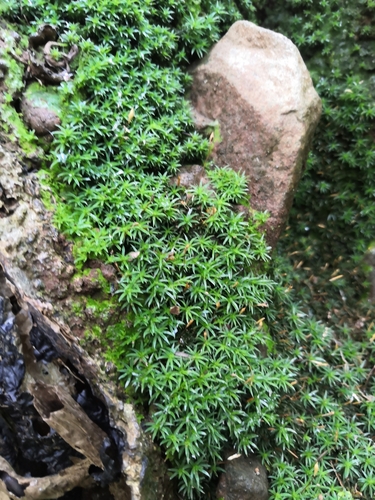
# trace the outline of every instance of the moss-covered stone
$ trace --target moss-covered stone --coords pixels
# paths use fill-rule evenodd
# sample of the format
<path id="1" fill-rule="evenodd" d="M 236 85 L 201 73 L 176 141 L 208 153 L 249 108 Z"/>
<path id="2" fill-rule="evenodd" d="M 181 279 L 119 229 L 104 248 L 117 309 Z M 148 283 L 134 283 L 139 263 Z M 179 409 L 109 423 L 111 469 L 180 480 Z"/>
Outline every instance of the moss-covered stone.
<path id="1" fill-rule="evenodd" d="M 39 136 L 52 138 L 51 133 L 59 126 L 61 122 L 60 118 L 62 114 L 63 102 L 61 94 L 60 87 L 50 86 L 43 86 L 37 82 L 33 82 L 27 87 L 22 99 L 21 107 L 25 123 Z"/>
<path id="2" fill-rule="evenodd" d="M 19 56 L 20 48 L 28 43 L 26 38 L 21 36 L 13 30 L 11 26 L 7 24 L 7 27 L 0 27 L 0 58 L 3 63 L 3 70 L 4 77 L 0 84 L 0 129 L 10 142 L 14 143 L 18 143 L 27 157 L 33 156 L 41 153 L 35 135 L 27 129 L 21 117 L 17 112 L 13 105 L 14 101 L 19 98 L 24 87 L 23 74 L 24 76 L 24 66 L 14 58 L 14 55 Z"/>

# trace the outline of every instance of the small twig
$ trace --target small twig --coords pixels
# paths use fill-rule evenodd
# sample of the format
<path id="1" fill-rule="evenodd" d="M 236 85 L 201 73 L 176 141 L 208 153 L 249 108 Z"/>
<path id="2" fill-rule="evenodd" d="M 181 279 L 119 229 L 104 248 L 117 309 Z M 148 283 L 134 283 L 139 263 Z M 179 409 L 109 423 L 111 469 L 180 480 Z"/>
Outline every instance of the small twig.
<path id="1" fill-rule="evenodd" d="M 297 459 L 299 459 L 298 455 L 291 451 L 292 450 L 287 449 L 287 450 L 291 455 Z"/>
<path id="2" fill-rule="evenodd" d="M 375 371 L 375 365 L 374 365 L 367 377 L 363 387 L 364 391 L 366 389 L 369 382 L 372 376 L 374 375 Z"/>
<path id="3" fill-rule="evenodd" d="M 334 466 L 332 461 L 330 462 L 336 476 L 342 488 L 345 489 L 345 487 Z"/>
<path id="4" fill-rule="evenodd" d="M 326 451 L 320 454 L 316 461 L 317 462 L 319 462 L 328 452 L 328 450 L 326 450 Z"/>

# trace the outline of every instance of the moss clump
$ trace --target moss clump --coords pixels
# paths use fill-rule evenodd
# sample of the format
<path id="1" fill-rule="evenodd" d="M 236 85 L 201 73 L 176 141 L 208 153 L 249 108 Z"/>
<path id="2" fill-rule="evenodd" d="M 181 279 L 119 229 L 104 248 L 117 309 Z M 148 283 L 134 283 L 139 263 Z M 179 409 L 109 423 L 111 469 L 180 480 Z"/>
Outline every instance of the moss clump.
<path id="1" fill-rule="evenodd" d="M 258 228 L 265 215 L 254 213 L 248 222 L 231 210 L 232 204 L 241 202 L 247 191 L 245 178 L 227 169 L 206 168 L 213 190 L 201 185 L 187 190 L 171 184 L 170 179 L 182 164 L 206 160 L 209 142 L 194 132 L 187 104 L 183 98 L 189 79 L 184 72 L 185 64 L 208 49 L 228 23 L 255 9 L 250 2 L 162 1 L 63 1 L 24 1 L 20 7 L 10 4 L 8 14 L 34 23 L 47 22 L 58 26 L 62 42 L 79 44 L 81 54 L 75 79 L 60 86 L 68 104 L 61 128 L 55 135 L 50 181 L 58 200 L 55 215 L 56 225 L 75 241 L 76 260 L 81 265 L 89 259 L 100 258 L 116 266 L 119 278 L 116 296 L 125 319 L 108 330 L 111 347 L 107 355 L 116 362 L 126 389 L 152 410 L 147 428 L 162 446 L 183 498 L 207 497 L 207 483 L 219 472 L 225 444 L 230 444 L 243 453 L 258 450 L 271 473 L 271 499 L 315 499 L 354 495 L 360 490 L 363 500 L 373 498 L 375 469 L 373 383 L 369 374 L 374 362 L 373 344 L 366 339 L 353 341 L 346 331 L 334 332 L 303 314 L 290 300 L 287 285 L 278 285 L 268 262 L 268 250 Z"/>

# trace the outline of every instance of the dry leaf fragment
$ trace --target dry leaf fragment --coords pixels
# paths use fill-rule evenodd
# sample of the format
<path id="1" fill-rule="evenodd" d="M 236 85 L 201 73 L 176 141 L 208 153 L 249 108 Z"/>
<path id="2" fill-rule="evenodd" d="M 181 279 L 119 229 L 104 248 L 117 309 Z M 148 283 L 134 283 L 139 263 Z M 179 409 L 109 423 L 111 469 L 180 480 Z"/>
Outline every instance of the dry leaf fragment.
<path id="1" fill-rule="evenodd" d="M 324 362 L 322 362 L 315 360 L 310 361 L 315 364 L 317 366 L 329 366 L 329 364 Z"/>
<path id="2" fill-rule="evenodd" d="M 135 113 L 134 108 L 132 108 L 129 113 L 128 116 L 128 123 L 132 123 L 131 122 L 133 119 L 135 115 Z"/>
<path id="3" fill-rule="evenodd" d="M 180 314 L 180 307 L 178 306 L 172 306 L 170 309 L 170 313 L 177 316 L 178 315 Z"/>
<path id="4" fill-rule="evenodd" d="M 332 282 L 337 280 L 343 278 L 344 275 L 340 275 L 336 276 L 330 279 L 329 281 Z"/>
<path id="5" fill-rule="evenodd" d="M 234 454 L 228 457 L 227 460 L 230 461 L 238 458 L 242 456 L 241 455 L 240 453 L 235 453 L 237 454 Z"/>
<path id="6" fill-rule="evenodd" d="M 188 328 L 194 323 L 194 319 L 192 319 L 187 323 L 186 328 Z"/>
<path id="7" fill-rule="evenodd" d="M 128 255 L 129 261 L 131 261 L 137 258 L 140 254 L 140 252 L 138 251 L 133 251 L 135 252 L 130 252 Z"/>
<path id="8" fill-rule="evenodd" d="M 314 477 L 316 476 L 319 470 L 319 464 L 317 461 L 314 466 Z"/>
<path id="9" fill-rule="evenodd" d="M 264 320 L 265 322 L 265 317 L 260 318 L 257 322 L 256 320 L 256 324 L 258 324 L 261 328 L 263 325 Z"/>

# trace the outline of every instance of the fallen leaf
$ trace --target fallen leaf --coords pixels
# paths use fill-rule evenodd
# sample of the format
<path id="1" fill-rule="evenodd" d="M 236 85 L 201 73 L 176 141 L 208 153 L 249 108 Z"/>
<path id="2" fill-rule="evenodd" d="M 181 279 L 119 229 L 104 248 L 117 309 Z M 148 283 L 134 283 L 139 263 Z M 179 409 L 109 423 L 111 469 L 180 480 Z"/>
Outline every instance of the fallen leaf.
<path id="1" fill-rule="evenodd" d="M 207 213 L 210 215 L 214 215 L 217 211 L 216 207 L 210 207 L 208 208 L 207 209 Z"/>
<path id="2" fill-rule="evenodd" d="M 173 251 L 169 253 L 166 259 L 168 261 L 173 261 L 175 258 L 174 252 Z"/>

